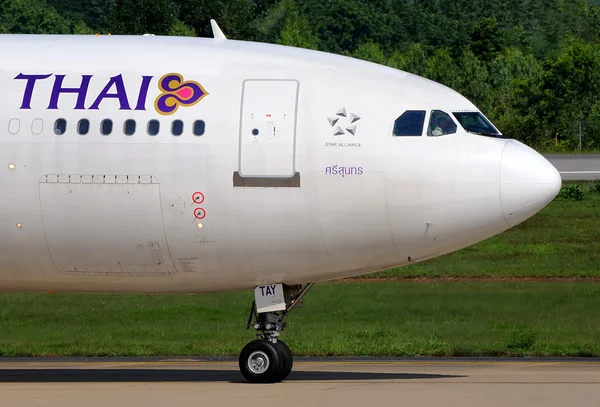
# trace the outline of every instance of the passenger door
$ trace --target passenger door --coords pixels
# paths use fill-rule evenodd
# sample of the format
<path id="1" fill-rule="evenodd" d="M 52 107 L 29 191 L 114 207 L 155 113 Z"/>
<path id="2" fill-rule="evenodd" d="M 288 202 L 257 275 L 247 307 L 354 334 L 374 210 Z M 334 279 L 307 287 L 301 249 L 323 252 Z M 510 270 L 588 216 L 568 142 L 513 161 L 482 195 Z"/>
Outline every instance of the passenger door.
<path id="1" fill-rule="evenodd" d="M 243 84 L 240 129 L 239 175 L 244 178 L 252 177 L 257 178 L 292 178 L 295 174 L 295 143 L 299 82 L 295 80 L 246 80 Z"/>

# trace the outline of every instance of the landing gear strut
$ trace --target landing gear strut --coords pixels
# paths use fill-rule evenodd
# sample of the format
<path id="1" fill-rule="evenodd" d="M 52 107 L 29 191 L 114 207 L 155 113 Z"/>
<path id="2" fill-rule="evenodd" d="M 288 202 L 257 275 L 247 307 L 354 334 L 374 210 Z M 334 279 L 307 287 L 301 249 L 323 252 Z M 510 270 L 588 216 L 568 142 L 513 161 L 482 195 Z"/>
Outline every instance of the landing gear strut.
<path id="1" fill-rule="evenodd" d="M 240 353 L 239 366 L 242 374 L 250 383 L 273 383 L 285 380 L 292 370 L 293 362 L 293 356 L 288 346 L 278 338 L 287 325 L 282 320 L 287 314 L 302 303 L 302 299 L 315 283 L 309 283 L 303 287 L 298 285 L 293 287 L 282 285 L 277 285 L 283 292 L 283 300 L 280 305 L 281 311 L 267 311 L 274 306 L 265 307 L 257 306 L 258 296 L 253 303 L 248 322 L 248 328 L 253 327 L 257 332 L 257 339 L 246 345 Z M 275 288 L 272 292 L 276 292 L 275 286 L 269 286 Z M 258 287 L 256 293 L 260 288 L 264 287 Z M 268 310 L 263 312 L 260 310 Z"/>

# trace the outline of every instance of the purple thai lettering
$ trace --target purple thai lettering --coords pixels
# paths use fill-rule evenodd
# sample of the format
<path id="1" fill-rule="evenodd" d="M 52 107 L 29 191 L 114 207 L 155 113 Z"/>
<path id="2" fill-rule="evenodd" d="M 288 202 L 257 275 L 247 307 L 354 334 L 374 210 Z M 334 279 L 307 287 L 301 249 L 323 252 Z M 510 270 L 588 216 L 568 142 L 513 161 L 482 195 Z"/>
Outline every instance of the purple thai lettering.
<path id="1" fill-rule="evenodd" d="M 71 88 L 63 87 L 63 82 L 66 76 L 67 75 L 55 75 L 55 80 L 50 99 L 50 102 L 48 108 L 54 110 L 59 108 L 58 105 L 60 95 L 64 93 L 70 93 L 77 94 L 77 101 L 75 106 L 75 110 L 85 110 L 85 101 L 90 82 L 93 75 L 82 75 L 82 80 L 79 87 Z"/>
<path id="2" fill-rule="evenodd" d="M 118 99 L 120 104 L 120 110 L 131 110 L 128 99 L 122 76 L 121 74 L 110 78 L 110 80 L 101 92 L 93 103 L 89 108 L 89 110 L 98 110 L 100 104 L 104 99 L 111 98 Z M 114 85 L 116 89 L 116 93 L 109 93 Z"/>
<path id="3" fill-rule="evenodd" d="M 136 111 L 145 111 L 146 109 L 145 105 L 150 84 L 153 78 L 153 76 L 142 76 L 142 82 L 139 93 L 136 107 L 135 108 Z"/>
<path id="4" fill-rule="evenodd" d="M 325 168 L 325 175 L 340 175 L 343 179 L 347 176 L 358 175 L 363 175 L 364 171 L 363 167 L 345 166 L 332 165 Z"/>
<path id="5" fill-rule="evenodd" d="M 49 78 L 53 74 L 37 75 L 28 75 L 21 73 L 14 78 L 16 80 L 25 80 L 27 81 L 20 109 L 31 109 L 31 102 L 35 84 L 37 80 L 43 80 Z"/>

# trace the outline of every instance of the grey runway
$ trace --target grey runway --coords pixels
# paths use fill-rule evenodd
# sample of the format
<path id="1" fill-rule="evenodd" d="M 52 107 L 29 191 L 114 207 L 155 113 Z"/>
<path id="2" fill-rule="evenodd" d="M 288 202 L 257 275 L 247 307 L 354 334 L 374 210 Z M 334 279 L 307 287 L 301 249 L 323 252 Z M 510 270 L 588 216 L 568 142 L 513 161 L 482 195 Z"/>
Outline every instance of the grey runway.
<path id="1" fill-rule="evenodd" d="M 492 406 L 597 406 L 600 398 L 600 361 L 501 361 L 428 361 L 349 362 L 298 362 L 289 378 L 283 383 L 267 385 L 253 385 L 245 383 L 234 362 L 167 361 L 163 362 L 18 362 L 0 363 L 0 389 L 3 405 L 14 407 L 30 406 L 49 407 L 136 407 L 243 406 L 247 407 L 268 405 L 279 406 L 443 406 L 447 407 Z"/>
<path id="2" fill-rule="evenodd" d="M 563 180 L 593 180 L 600 179 L 600 155 L 544 155 L 557 169 L 561 174 Z"/>

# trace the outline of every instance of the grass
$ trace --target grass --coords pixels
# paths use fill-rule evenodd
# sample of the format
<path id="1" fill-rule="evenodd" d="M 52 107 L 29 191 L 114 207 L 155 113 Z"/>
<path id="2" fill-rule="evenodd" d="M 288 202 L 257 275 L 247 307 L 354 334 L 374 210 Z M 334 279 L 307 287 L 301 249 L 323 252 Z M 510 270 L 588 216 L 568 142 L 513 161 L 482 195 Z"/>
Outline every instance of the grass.
<path id="1" fill-rule="evenodd" d="M 425 277 L 429 278 L 452 277 L 478 278 L 482 277 L 507 278 L 536 277 L 549 278 L 600 277 L 600 193 L 589 192 L 593 184 L 581 184 L 586 197 L 581 201 L 557 199 L 537 215 L 514 228 L 469 248 L 422 263 L 397 269 L 365 276 L 360 278 L 374 278 L 389 277 L 412 278 Z"/>
<path id="2" fill-rule="evenodd" d="M 297 355 L 469 355 L 600 356 L 600 283 L 510 282 L 448 282 L 430 283 L 403 281 L 360 283 L 343 282 L 318 285 L 309 295 L 304 308 L 293 312 L 287 320 L 289 325 L 283 336 Z M 252 294 L 244 292 L 200 295 L 140 295 L 8 294 L 0 295 L 0 353 L 4 356 L 64 356 L 237 355 L 241 348 L 254 337 L 254 331 L 244 329 Z"/>

